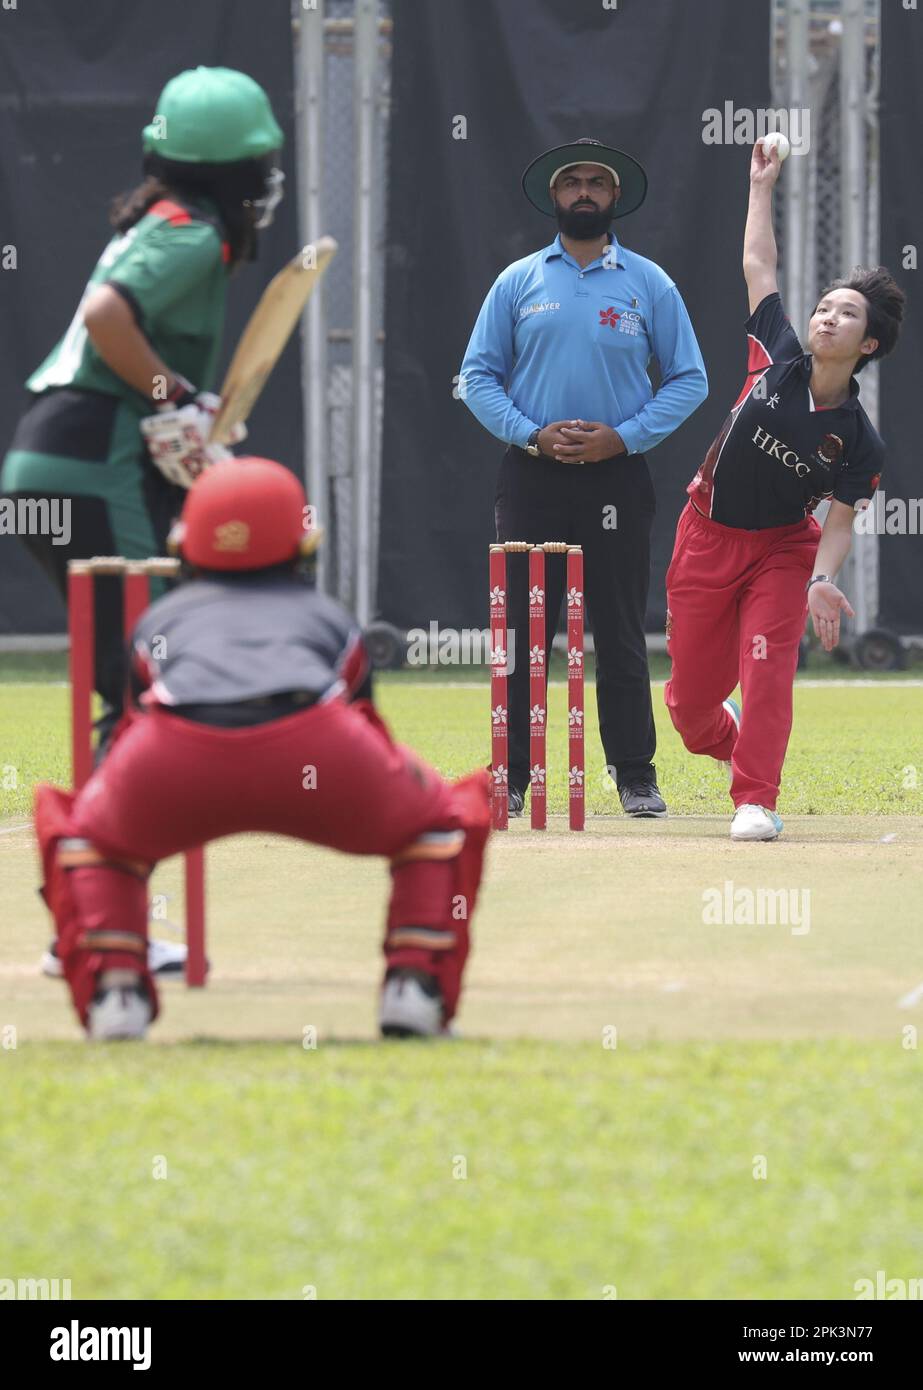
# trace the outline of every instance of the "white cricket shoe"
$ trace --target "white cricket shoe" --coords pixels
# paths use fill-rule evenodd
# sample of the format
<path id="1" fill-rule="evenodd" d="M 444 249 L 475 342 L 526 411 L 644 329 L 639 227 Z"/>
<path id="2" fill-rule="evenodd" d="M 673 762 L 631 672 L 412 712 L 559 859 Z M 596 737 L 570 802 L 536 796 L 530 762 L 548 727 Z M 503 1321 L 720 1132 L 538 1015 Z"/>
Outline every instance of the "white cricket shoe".
<path id="1" fill-rule="evenodd" d="M 95 1041 L 139 1040 L 144 1039 L 152 1017 L 151 1002 L 137 975 L 132 971 L 113 970 L 103 972 L 99 979 L 99 986 L 89 1009 L 87 1031 L 89 1038 Z"/>
<path id="2" fill-rule="evenodd" d="M 731 717 L 739 733 L 740 728 L 741 712 L 739 705 L 732 699 L 728 698 L 722 702 L 722 706 Z M 728 785 L 731 786 L 733 779 L 733 769 L 731 760 L 725 760 L 724 764 L 727 773 Z"/>
<path id="3" fill-rule="evenodd" d="M 739 841 L 767 841 L 777 839 L 783 828 L 782 818 L 775 812 L 756 804 L 745 804 L 737 808 L 730 829 L 731 839 Z"/>
<path id="4" fill-rule="evenodd" d="M 391 1038 L 430 1037 L 443 1035 L 442 1000 L 436 979 L 418 970 L 397 968 L 388 972 L 382 991 L 379 1016 L 379 1025 L 382 1036 Z"/>
<path id="5" fill-rule="evenodd" d="M 159 975 L 173 975 L 182 973 L 185 968 L 187 956 L 187 945 L 152 938 L 148 942 L 148 966 L 151 973 Z M 63 978 L 63 967 L 56 951 L 56 943 L 52 942 L 41 958 L 41 973 L 52 978 Z"/>
<path id="6" fill-rule="evenodd" d="M 187 953 L 187 944 L 151 938 L 148 942 L 148 967 L 151 973 L 157 975 L 170 975 L 182 973 L 186 967 Z"/>

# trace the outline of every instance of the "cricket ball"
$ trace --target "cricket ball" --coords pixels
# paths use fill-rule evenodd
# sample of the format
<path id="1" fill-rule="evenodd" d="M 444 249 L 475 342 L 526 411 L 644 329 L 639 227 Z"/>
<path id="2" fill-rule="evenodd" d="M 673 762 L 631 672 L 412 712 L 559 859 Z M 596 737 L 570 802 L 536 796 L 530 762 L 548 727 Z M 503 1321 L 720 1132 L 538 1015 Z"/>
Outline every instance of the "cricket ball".
<path id="1" fill-rule="evenodd" d="M 780 162 L 784 161 L 790 153 L 791 145 L 787 136 L 781 132 L 775 131 L 764 136 L 761 141 L 765 154 L 769 157 L 773 149 L 777 149 Z"/>

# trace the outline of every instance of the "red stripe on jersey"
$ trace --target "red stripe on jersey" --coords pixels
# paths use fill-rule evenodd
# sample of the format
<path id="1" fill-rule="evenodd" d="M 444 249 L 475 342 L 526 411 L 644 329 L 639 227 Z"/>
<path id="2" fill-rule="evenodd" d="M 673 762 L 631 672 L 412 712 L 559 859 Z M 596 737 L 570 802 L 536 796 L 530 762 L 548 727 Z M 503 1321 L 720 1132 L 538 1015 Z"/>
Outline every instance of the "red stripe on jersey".
<path id="1" fill-rule="evenodd" d="M 756 373 L 761 373 L 773 363 L 773 359 L 763 344 L 753 334 L 748 334 L 748 369 L 747 378 L 732 409 L 740 405 L 754 385 L 752 378 Z"/>
<path id="2" fill-rule="evenodd" d="M 176 226 L 187 225 L 192 222 L 192 217 L 185 208 L 169 199 L 162 199 L 151 205 L 147 212 L 151 214 L 157 216 Z M 231 259 L 231 249 L 228 242 L 222 241 L 221 247 L 223 264 L 227 265 Z"/>
<path id="3" fill-rule="evenodd" d="M 169 199 L 160 199 L 149 207 L 148 213 L 167 221 L 172 225 L 182 225 L 190 223 L 192 219 L 188 211 L 177 203 Z"/>

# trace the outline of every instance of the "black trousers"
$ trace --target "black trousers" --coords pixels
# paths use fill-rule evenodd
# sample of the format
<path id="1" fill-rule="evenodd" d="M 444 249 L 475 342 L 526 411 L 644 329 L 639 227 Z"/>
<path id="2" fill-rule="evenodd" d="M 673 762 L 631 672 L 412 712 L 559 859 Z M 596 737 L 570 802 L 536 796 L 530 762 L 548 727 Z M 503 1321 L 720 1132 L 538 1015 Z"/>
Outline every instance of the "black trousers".
<path id="1" fill-rule="evenodd" d="M 496 493 L 495 514 L 497 541 L 563 541 L 583 546 L 586 614 L 595 640 L 597 701 L 600 731 L 606 762 L 619 784 L 650 767 L 656 745 L 644 626 L 650 575 L 650 535 L 656 508 L 655 495 L 646 459 L 638 453 L 580 466 L 532 456 L 512 445 L 502 459 Z M 515 666 L 508 683 L 510 787 L 523 792 L 529 783 L 527 554 L 507 555 L 509 625 L 513 632 Z M 565 556 L 552 554 L 546 557 L 547 668 L 565 592 Z"/>
<path id="2" fill-rule="evenodd" d="M 69 503 L 71 510 L 70 544 L 58 546 L 46 535 L 22 535 L 21 540 L 54 585 L 67 606 L 67 566 L 69 559 L 118 554 L 120 549 L 106 501 L 95 496 L 11 492 L 7 495 L 16 501 L 20 496 Z M 123 634 L 123 580 L 116 576 L 97 576 L 93 582 L 95 633 L 95 662 L 94 685 L 114 719 L 121 712 L 126 676 L 126 646 Z M 180 489 L 151 489 L 148 510 L 159 554 L 165 554 L 166 538 L 173 516 L 178 514 L 184 496 Z M 152 599 L 164 586 L 162 581 L 152 581 Z M 105 714 L 100 727 L 108 728 L 111 719 Z"/>

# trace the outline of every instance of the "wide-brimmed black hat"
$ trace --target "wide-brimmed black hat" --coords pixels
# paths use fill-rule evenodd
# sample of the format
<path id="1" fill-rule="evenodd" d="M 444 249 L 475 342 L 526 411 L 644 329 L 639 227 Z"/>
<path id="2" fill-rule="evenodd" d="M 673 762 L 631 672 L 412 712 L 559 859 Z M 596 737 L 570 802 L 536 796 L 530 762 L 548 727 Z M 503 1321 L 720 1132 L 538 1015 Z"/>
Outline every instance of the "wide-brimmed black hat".
<path id="1" fill-rule="evenodd" d="M 622 191 L 613 216 L 622 217 L 638 209 L 643 202 L 647 191 L 647 176 L 641 165 L 628 155 L 591 138 L 582 138 L 572 143 L 552 148 L 536 158 L 526 169 L 522 177 L 522 187 L 529 201 L 540 211 L 550 216 L 555 216 L 555 208 L 551 196 L 551 185 L 561 170 L 576 164 L 589 163 L 598 164 L 610 170 Z"/>

